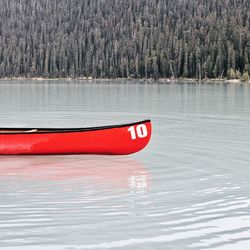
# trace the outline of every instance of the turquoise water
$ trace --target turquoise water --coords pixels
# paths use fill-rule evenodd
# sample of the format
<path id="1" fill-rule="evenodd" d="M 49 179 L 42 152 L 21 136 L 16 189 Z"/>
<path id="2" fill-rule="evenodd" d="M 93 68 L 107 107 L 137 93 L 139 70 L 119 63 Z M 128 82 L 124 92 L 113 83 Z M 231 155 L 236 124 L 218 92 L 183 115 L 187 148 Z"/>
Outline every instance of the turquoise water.
<path id="1" fill-rule="evenodd" d="M 244 84 L 165 84 L 138 82 L 105 82 L 51 81 L 40 82 L 24 81 L 0 81 L 0 119 L 2 127 L 78 127 L 106 125 L 136 121 L 151 118 L 153 125 L 153 135 L 149 146 L 140 153 L 129 156 L 0 156 L 0 249 L 75 249 L 245 249 L 250 248 L 250 151 L 250 85 Z"/>

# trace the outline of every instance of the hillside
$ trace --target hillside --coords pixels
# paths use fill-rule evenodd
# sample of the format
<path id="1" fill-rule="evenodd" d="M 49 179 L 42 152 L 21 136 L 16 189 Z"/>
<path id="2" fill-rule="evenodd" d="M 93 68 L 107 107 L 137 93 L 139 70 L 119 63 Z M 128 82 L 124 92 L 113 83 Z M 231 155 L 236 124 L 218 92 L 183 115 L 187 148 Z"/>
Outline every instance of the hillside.
<path id="1" fill-rule="evenodd" d="M 250 0 L 244 0 L 52 0 L 0 0 L 0 77 L 75 77 L 90 76 L 100 78 L 130 77 L 134 78 L 151 77 L 171 77 L 214 78 L 222 75 L 230 78 L 239 77 L 244 73 L 250 73 Z"/>

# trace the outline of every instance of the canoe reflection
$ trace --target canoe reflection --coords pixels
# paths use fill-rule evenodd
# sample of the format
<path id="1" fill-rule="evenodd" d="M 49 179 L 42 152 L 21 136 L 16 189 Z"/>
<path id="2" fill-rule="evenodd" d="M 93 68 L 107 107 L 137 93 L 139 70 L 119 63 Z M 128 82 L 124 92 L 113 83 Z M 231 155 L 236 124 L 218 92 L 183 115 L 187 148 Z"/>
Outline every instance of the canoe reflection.
<path id="1" fill-rule="evenodd" d="M 16 180 L 21 181 L 34 181 L 38 182 L 51 181 L 68 181 L 75 180 L 86 181 L 90 180 L 93 184 L 107 184 L 104 186 L 110 186 L 118 188 L 135 189 L 147 189 L 149 185 L 149 174 L 147 171 L 139 161 L 122 156 L 101 156 L 73 155 L 69 156 L 0 156 L 0 180 L 2 179 L 10 181 Z"/>

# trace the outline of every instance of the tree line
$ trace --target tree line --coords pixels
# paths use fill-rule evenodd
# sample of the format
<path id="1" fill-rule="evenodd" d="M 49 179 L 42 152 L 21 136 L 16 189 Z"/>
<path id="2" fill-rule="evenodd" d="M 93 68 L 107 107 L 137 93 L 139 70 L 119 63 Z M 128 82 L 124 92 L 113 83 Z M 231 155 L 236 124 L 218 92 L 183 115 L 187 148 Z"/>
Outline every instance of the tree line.
<path id="1" fill-rule="evenodd" d="M 0 77 L 83 77 L 106 78 L 144 78 L 175 77 L 200 78 L 213 78 L 222 77 L 237 78 L 250 74 L 250 0 L 244 0 L 52 0 L 0 0 Z"/>

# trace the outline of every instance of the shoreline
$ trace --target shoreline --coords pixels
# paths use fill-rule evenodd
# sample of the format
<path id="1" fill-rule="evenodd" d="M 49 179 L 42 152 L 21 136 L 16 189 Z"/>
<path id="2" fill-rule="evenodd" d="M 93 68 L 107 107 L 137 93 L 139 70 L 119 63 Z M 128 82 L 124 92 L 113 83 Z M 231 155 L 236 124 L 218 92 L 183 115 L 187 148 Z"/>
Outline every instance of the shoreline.
<path id="1" fill-rule="evenodd" d="M 132 81 L 149 82 L 170 83 L 177 83 L 181 82 L 194 83 L 245 83 L 249 84 L 250 82 L 250 81 L 244 81 L 240 79 L 228 79 L 224 78 L 222 79 L 218 78 L 204 79 L 201 80 L 193 78 L 179 78 L 175 79 L 169 78 L 161 78 L 157 79 L 149 78 L 103 78 L 81 77 L 79 77 L 73 78 L 69 77 L 61 78 L 54 78 L 34 77 L 3 77 L 5 78 L 0 78 L 0 81 L 22 81 L 26 80 L 39 81 L 58 81 L 62 80 L 67 81 L 90 81 L 88 82 L 95 81 L 110 81 L 114 80 L 119 81 Z"/>

